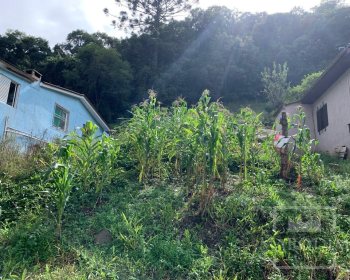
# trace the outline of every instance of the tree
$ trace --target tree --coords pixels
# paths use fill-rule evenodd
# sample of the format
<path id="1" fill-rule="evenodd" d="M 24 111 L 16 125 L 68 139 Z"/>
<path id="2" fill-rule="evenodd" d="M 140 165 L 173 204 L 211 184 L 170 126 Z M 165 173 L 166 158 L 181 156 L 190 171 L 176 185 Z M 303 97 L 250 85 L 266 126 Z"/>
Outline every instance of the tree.
<path id="1" fill-rule="evenodd" d="M 123 7 L 127 8 L 128 11 L 124 10 L 121 11 L 119 16 L 117 16 L 117 20 L 113 20 L 112 23 L 120 28 L 125 28 L 128 30 L 138 30 L 144 33 L 158 33 L 162 24 L 168 22 L 178 14 L 190 10 L 193 4 L 198 2 L 198 0 L 115 0 L 116 3 Z M 107 7 L 103 11 L 108 15 L 112 15 Z"/>
<path id="2" fill-rule="evenodd" d="M 130 81 L 132 78 L 131 71 L 128 63 L 122 59 L 119 53 L 114 49 L 107 49 L 94 43 L 90 43 L 78 50 L 74 58 L 75 62 L 72 69 L 63 70 L 66 86 L 84 94 L 90 99 L 105 119 L 109 122 L 115 122 L 117 117 L 121 115 L 130 105 Z"/>
<path id="3" fill-rule="evenodd" d="M 30 36 L 22 32 L 16 30 L 7 32 L 2 37 L 0 34 L 0 57 L 5 60 L 23 69 L 34 68 L 40 70 L 45 63 L 47 58 L 51 55 L 51 50 L 48 44 L 48 41 L 39 37 Z"/>
<path id="4" fill-rule="evenodd" d="M 338 0 L 324 0 L 312 12 L 295 9 L 288 13 L 271 14 L 263 13 L 243 13 L 223 7 L 214 6 L 207 9 L 191 9 L 189 16 L 175 21 L 176 12 L 184 8 L 183 5 L 162 17 L 155 18 L 156 6 L 168 3 L 194 3 L 196 0 L 157 0 L 119 0 L 121 5 L 127 12 L 127 17 L 120 21 L 118 15 L 115 21 L 118 26 L 134 32 L 131 36 L 121 40 L 109 36 L 103 33 L 90 33 L 80 30 L 72 31 L 64 42 L 57 44 L 51 51 L 45 39 L 25 35 L 18 31 L 11 31 L 0 35 L 0 58 L 6 60 L 22 69 L 35 68 L 43 74 L 43 80 L 87 94 L 106 119 L 113 121 L 128 110 L 130 105 L 140 102 L 146 95 L 148 89 L 152 88 L 158 92 L 159 100 L 166 105 L 181 95 L 190 104 L 195 102 L 204 89 L 209 89 L 214 99 L 219 98 L 234 110 L 244 104 L 260 110 L 266 105 L 266 98 L 259 94 L 264 87 L 266 96 L 271 92 L 272 85 L 275 85 L 274 92 L 278 98 L 272 95 L 268 110 L 274 108 L 283 101 L 288 102 L 300 99 L 311 77 L 302 82 L 304 75 L 324 69 L 339 52 L 339 47 L 346 47 L 350 41 L 349 15 L 350 7 Z M 288 81 L 294 86 L 290 88 L 286 80 L 280 79 L 277 64 L 274 77 L 272 61 L 288 62 Z M 265 67 L 271 67 L 270 72 L 266 72 L 265 85 L 261 74 Z M 282 92 L 276 89 L 279 80 L 282 84 Z M 106 53 L 119 59 L 112 58 L 110 65 Z M 99 76 L 93 74 L 100 72 L 105 74 L 97 81 Z M 144 16 L 139 21 L 140 9 Z"/>
<path id="5" fill-rule="evenodd" d="M 119 44 L 119 40 L 115 38 L 109 37 L 106 33 L 98 32 L 91 34 L 85 31 L 79 29 L 69 33 L 67 36 L 66 42 L 55 46 L 55 49 L 61 49 L 61 52 L 72 54 L 77 53 L 79 49 L 91 43 L 93 43 L 102 47 L 109 48 L 117 47 Z"/>
<path id="6" fill-rule="evenodd" d="M 113 20 L 112 24 L 120 28 L 124 28 L 127 30 L 135 31 L 136 30 L 142 33 L 150 33 L 154 38 L 154 66 L 155 70 L 158 70 L 159 33 L 162 25 L 168 22 L 181 12 L 185 12 L 191 9 L 192 5 L 199 0 L 115 0 L 117 4 L 127 9 L 120 12 L 119 16 L 116 16 L 117 20 Z M 106 15 L 112 15 L 107 7 L 104 11 Z"/>
<path id="7" fill-rule="evenodd" d="M 314 12 L 320 14 L 327 14 L 335 12 L 338 9 L 345 6 L 344 5 L 345 1 L 343 0 L 321 0 L 321 1 L 320 5 L 313 8 Z"/>
<path id="8" fill-rule="evenodd" d="M 170 66 L 161 68 L 161 74 L 155 84 L 159 92 L 160 101 L 167 103 L 181 95 L 190 103 L 195 102 L 203 90 L 209 89 L 214 99 L 221 98 L 225 102 L 236 102 L 243 99 L 251 99 L 255 97 L 256 89 L 260 84 L 259 75 L 263 68 L 258 61 L 259 53 L 252 40 L 247 36 L 239 37 L 239 14 L 225 7 L 215 7 L 205 10 L 197 9 L 191 10 L 191 16 L 180 22 L 175 21 L 168 24 L 161 30 L 160 53 L 160 61 L 165 61 L 164 57 L 170 57 L 169 62 L 173 61 Z"/>
<path id="9" fill-rule="evenodd" d="M 276 64 L 274 61 L 272 69 L 266 67 L 261 74 L 263 87 L 263 93 L 274 108 L 276 108 L 282 105 L 283 101 L 289 90 L 291 84 L 287 80 L 288 72 L 288 68 L 287 63 L 282 64 Z"/>
<path id="10" fill-rule="evenodd" d="M 316 72 L 305 75 L 300 84 L 297 85 L 290 88 L 287 94 L 284 99 L 284 103 L 289 103 L 294 102 L 300 100 L 307 91 L 311 88 L 318 78 L 322 75 L 323 71 L 318 71 L 320 72 Z"/>

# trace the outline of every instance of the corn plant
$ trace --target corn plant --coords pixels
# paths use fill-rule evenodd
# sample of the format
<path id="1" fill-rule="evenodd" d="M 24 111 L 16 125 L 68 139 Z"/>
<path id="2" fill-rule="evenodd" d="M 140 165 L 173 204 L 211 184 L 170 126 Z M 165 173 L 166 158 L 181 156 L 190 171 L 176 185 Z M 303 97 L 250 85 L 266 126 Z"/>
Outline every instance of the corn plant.
<path id="1" fill-rule="evenodd" d="M 210 133 L 209 128 L 210 130 L 209 116 L 208 114 L 210 98 L 208 92 L 204 92 L 199 100 L 198 104 L 196 108 L 197 119 L 197 123 L 194 129 L 195 145 L 194 147 L 195 149 L 193 157 L 193 162 L 195 169 L 196 177 L 202 177 L 202 182 L 205 186 L 208 170 L 207 165 L 208 155 L 209 157 L 208 150 L 208 146 L 210 137 Z"/>
<path id="2" fill-rule="evenodd" d="M 86 191 L 91 187 L 96 178 L 96 174 L 95 170 L 98 165 L 97 164 L 98 159 L 100 150 L 100 143 L 95 135 L 97 131 L 98 127 L 93 123 L 89 120 L 81 129 L 81 135 L 75 133 L 69 136 L 68 140 L 69 144 L 74 148 L 74 153 L 72 159 L 74 162 L 74 166 L 76 170 L 79 175 L 77 179 L 79 181 L 79 185 Z"/>
<path id="3" fill-rule="evenodd" d="M 293 136 L 297 150 L 297 153 L 292 152 L 292 160 L 297 161 L 297 171 L 298 175 L 297 182 L 297 186 L 300 188 L 302 185 L 302 178 L 305 172 L 310 180 L 317 180 L 317 178 L 323 174 L 322 169 L 322 165 L 320 159 L 320 154 L 313 152 L 313 148 L 317 143 L 315 139 L 311 139 L 310 129 L 305 125 L 306 118 L 305 113 L 300 106 L 297 112 L 293 117 L 293 121 L 297 129 L 297 133 Z"/>
<path id="4" fill-rule="evenodd" d="M 52 168 L 49 175 L 52 185 L 54 192 L 55 202 L 57 210 L 57 214 L 56 221 L 57 222 L 56 231 L 57 236 L 60 240 L 62 232 L 62 223 L 64 211 L 72 190 L 73 186 L 73 181 L 74 177 L 70 163 L 70 160 L 72 156 L 72 146 L 68 145 L 65 145 L 58 150 L 58 154 L 57 161 Z"/>
<path id="5" fill-rule="evenodd" d="M 96 166 L 95 173 L 96 171 L 95 186 L 96 192 L 101 195 L 103 188 L 109 186 L 112 182 L 114 178 L 120 171 L 116 164 L 117 159 L 119 154 L 120 148 L 119 144 L 117 140 L 106 135 L 103 135 L 101 139 L 98 143 L 99 143 L 99 152 L 97 156 L 96 162 Z"/>
<path id="6" fill-rule="evenodd" d="M 193 133 L 191 129 L 191 124 L 193 120 L 189 116 L 187 104 L 183 99 L 178 99 L 173 103 L 170 111 L 169 122 L 168 138 L 167 147 L 167 153 L 169 161 L 173 163 L 173 169 L 175 175 L 180 176 L 182 173 L 187 161 L 190 154 L 189 149 L 190 143 Z"/>
<path id="7" fill-rule="evenodd" d="M 256 115 L 252 110 L 248 108 L 244 108 L 237 117 L 236 130 L 237 143 L 239 148 L 241 165 L 240 172 L 241 176 L 244 180 L 248 180 L 248 163 L 249 159 L 253 159 L 252 156 L 254 153 L 253 149 L 256 148 L 257 136 L 257 131 L 260 125 L 260 115 Z"/>
<path id="8" fill-rule="evenodd" d="M 73 147 L 72 162 L 77 174 L 77 182 L 85 191 L 90 189 L 93 186 L 98 194 L 101 195 L 103 188 L 111 184 L 113 179 L 117 174 L 119 170 L 116 166 L 116 163 L 120 148 L 118 141 L 115 139 L 106 135 L 102 135 L 101 137 L 96 136 L 96 134 L 98 127 L 91 122 L 87 122 L 81 129 L 81 135 L 76 133 L 69 136 L 68 143 Z"/>
<path id="9" fill-rule="evenodd" d="M 50 173 L 51 181 L 56 194 L 57 218 L 57 232 L 59 237 L 61 236 L 62 220 L 64 210 L 72 189 L 73 185 L 82 186 L 83 190 L 88 190 L 92 185 L 99 194 L 97 203 L 100 198 L 103 188 L 111 184 L 113 179 L 119 170 L 116 166 L 116 163 L 119 151 L 119 145 L 117 140 L 105 135 L 100 138 L 96 137 L 97 126 L 91 122 L 87 122 L 81 129 L 81 135 L 75 134 L 70 135 L 56 150 L 55 155 L 56 162 Z M 50 146 L 54 149 L 54 145 Z"/>
<path id="10" fill-rule="evenodd" d="M 210 134 L 208 152 L 209 150 L 209 170 L 211 174 L 211 179 L 222 179 L 222 173 L 227 170 L 225 167 L 227 163 L 226 159 L 225 146 L 226 124 L 225 116 L 221 110 L 219 103 L 212 103 L 209 109 L 208 113 L 210 120 L 210 125 L 209 132 Z"/>
<path id="11" fill-rule="evenodd" d="M 193 124 L 193 135 L 194 139 L 192 153 L 193 162 L 196 171 L 196 175 L 201 177 L 203 181 L 208 179 L 210 180 L 221 179 L 226 170 L 227 160 L 227 152 L 226 154 L 227 142 L 227 119 L 222 107 L 219 103 L 214 102 L 210 103 L 209 91 L 205 91 L 202 95 L 195 109 L 196 120 Z"/>
<path id="12" fill-rule="evenodd" d="M 190 136 L 194 139 L 190 143 L 190 151 L 189 170 L 192 170 L 194 176 L 197 184 L 199 183 L 201 187 L 200 194 L 200 212 L 204 213 L 212 198 L 214 191 L 214 181 L 217 180 L 224 181 L 227 167 L 227 159 L 228 155 L 227 150 L 227 126 L 226 128 L 227 121 L 226 116 L 220 104 L 215 102 L 210 103 L 209 91 L 204 91 L 195 109 L 190 110 L 187 112 L 193 115 L 191 125 L 189 128 L 191 131 Z"/>
<path id="13" fill-rule="evenodd" d="M 154 92 L 150 92 L 149 99 L 145 101 L 139 106 L 135 106 L 132 112 L 133 116 L 127 127 L 127 132 L 129 135 L 128 141 L 131 146 L 132 155 L 136 160 L 139 173 L 138 179 L 140 183 L 146 179 L 158 176 L 159 178 L 163 178 L 163 172 L 166 172 L 163 163 L 163 159 L 166 155 L 167 127 L 166 125 L 167 117 L 166 111 L 162 109 L 157 101 L 156 96 Z"/>

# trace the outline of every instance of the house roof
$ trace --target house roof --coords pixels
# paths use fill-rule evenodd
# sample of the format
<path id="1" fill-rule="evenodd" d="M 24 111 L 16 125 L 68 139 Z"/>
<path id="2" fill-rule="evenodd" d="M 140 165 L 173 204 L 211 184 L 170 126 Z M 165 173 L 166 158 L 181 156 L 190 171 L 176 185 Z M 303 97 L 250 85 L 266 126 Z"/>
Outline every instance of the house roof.
<path id="1" fill-rule="evenodd" d="M 330 88 L 339 78 L 342 74 L 350 68 L 350 48 L 348 47 L 341 51 L 338 55 L 314 84 L 307 92 L 301 100 L 302 103 L 307 104 L 312 104 Z"/>
<path id="2" fill-rule="evenodd" d="M 110 130 L 107 124 L 103 119 L 95 108 L 85 95 L 56 85 L 50 84 L 51 83 L 41 81 L 40 86 L 48 89 L 80 100 L 84 106 L 94 118 L 98 123 L 105 131 L 109 132 Z M 38 80 L 36 79 L 29 74 L 4 61 L 0 59 L 0 67 L 4 68 L 8 70 L 30 82 L 34 82 Z"/>
<path id="3" fill-rule="evenodd" d="M 19 69 L 5 61 L 0 59 L 0 67 L 12 72 L 23 78 L 27 81 L 32 82 L 36 81 L 36 79 L 29 74 Z"/>

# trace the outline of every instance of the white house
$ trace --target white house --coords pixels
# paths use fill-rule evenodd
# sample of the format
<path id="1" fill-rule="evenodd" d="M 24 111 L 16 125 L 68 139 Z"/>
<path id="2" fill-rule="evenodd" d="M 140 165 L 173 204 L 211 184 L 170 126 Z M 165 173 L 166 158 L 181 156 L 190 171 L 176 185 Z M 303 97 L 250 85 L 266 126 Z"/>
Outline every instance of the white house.
<path id="1" fill-rule="evenodd" d="M 317 139 L 319 143 L 315 150 L 331 154 L 335 154 L 339 148 L 344 146 L 350 149 L 350 48 L 345 48 L 335 59 L 300 101 L 285 105 L 278 114 L 277 119 L 280 119 L 282 112 L 286 112 L 289 117 L 296 113 L 297 108 L 301 105 L 306 115 L 306 124 L 310 129 L 312 138 Z M 296 131 L 289 131 L 291 136 Z"/>

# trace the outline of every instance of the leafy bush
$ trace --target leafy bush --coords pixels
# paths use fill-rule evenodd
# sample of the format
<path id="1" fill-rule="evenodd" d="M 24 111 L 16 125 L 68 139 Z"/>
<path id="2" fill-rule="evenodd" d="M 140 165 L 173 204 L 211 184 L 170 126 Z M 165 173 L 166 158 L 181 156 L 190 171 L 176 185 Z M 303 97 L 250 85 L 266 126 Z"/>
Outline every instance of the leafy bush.
<path id="1" fill-rule="evenodd" d="M 55 237 L 50 224 L 48 224 L 46 219 L 39 218 L 35 215 L 28 214 L 19 221 L 21 222 L 14 226 L 10 224 L 3 224 L 2 232 L 0 234 L 0 249 L 2 253 L 0 256 L 0 275 L 20 271 L 26 268 L 27 269 L 42 262 L 48 261 L 56 255 L 57 251 L 54 245 L 55 243 Z"/>
<path id="2" fill-rule="evenodd" d="M 41 210 L 49 207 L 52 201 L 52 197 L 49 189 L 43 184 L 41 184 L 41 177 L 37 175 L 19 182 L 14 181 L 7 177 L 0 178 L 0 223 L 7 221 L 9 222 L 18 220 L 21 216 L 35 212 L 40 212 Z"/>

